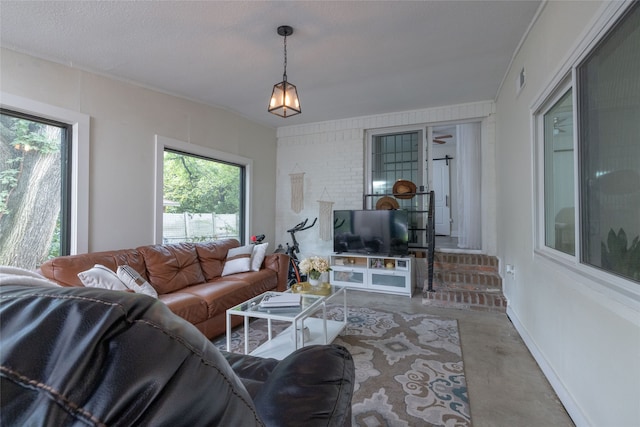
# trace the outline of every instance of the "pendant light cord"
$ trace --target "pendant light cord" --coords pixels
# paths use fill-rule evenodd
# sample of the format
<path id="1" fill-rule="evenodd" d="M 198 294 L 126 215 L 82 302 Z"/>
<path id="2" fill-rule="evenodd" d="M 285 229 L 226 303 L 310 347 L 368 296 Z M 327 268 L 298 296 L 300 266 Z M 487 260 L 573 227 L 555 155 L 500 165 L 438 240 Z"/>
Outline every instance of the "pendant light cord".
<path id="1" fill-rule="evenodd" d="M 287 82 L 287 75 L 286 71 L 287 65 L 287 36 L 285 33 L 284 38 L 284 66 L 283 81 Z"/>

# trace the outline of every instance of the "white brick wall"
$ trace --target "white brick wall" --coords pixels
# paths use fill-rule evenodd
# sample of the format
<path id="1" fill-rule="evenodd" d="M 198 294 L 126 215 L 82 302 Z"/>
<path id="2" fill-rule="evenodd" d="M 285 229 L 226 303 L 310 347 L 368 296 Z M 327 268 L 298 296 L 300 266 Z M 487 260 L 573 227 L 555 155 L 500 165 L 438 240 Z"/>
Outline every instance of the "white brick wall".
<path id="1" fill-rule="evenodd" d="M 365 130 L 408 125 L 433 125 L 445 122 L 483 119 L 483 136 L 488 137 L 483 146 L 483 170 L 494 171 L 494 121 L 486 119 L 493 114 L 495 107 L 493 101 L 482 102 L 345 119 L 279 128 L 277 134 L 276 234 L 276 246 L 290 241 L 290 237 L 285 231 L 306 218 L 310 221 L 319 216 L 319 200 L 334 201 L 333 209 L 362 209 L 363 203 L 364 176 Z M 316 255 L 325 256 L 332 252 L 332 241 L 320 241 L 318 225 L 296 235 L 304 256 Z M 304 172 L 304 209 L 297 214 L 291 210 L 291 186 L 289 173 Z M 494 183 L 495 177 L 488 172 L 487 180 L 483 175 L 483 183 L 490 187 L 482 192 L 488 206 L 495 206 Z M 489 218 L 488 224 L 483 221 L 483 239 L 488 233 L 496 234 Z M 490 236 L 484 244 L 488 249 L 495 248 Z M 483 212 L 494 212 L 495 208 L 488 209 L 483 206 Z"/>

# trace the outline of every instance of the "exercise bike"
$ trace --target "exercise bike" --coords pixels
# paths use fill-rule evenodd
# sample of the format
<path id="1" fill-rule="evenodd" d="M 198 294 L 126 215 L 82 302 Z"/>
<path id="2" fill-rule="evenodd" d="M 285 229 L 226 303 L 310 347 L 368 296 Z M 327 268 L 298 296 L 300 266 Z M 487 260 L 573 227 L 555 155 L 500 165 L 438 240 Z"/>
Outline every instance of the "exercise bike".
<path id="1" fill-rule="evenodd" d="M 280 243 L 274 253 L 286 253 L 290 257 L 287 281 L 287 286 L 289 289 L 292 285 L 306 281 L 307 277 L 306 275 L 300 273 L 299 268 L 299 260 L 297 255 L 300 251 L 299 244 L 295 236 L 295 233 L 312 228 L 316 224 L 317 218 L 315 218 L 311 224 L 307 226 L 308 218 L 287 231 L 291 236 L 293 244 L 286 243 L 286 250 Z"/>

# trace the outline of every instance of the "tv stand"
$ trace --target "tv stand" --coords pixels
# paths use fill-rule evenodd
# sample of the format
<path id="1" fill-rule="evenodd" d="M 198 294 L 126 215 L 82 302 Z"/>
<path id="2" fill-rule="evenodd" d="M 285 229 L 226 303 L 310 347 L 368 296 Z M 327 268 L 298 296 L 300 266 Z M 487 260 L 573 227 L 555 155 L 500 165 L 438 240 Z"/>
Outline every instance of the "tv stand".
<path id="1" fill-rule="evenodd" d="M 414 256 L 390 256 L 342 252 L 330 255 L 330 262 L 331 266 L 330 277 L 331 284 L 369 291 L 402 295 L 411 297 L 415 288 Z"/>

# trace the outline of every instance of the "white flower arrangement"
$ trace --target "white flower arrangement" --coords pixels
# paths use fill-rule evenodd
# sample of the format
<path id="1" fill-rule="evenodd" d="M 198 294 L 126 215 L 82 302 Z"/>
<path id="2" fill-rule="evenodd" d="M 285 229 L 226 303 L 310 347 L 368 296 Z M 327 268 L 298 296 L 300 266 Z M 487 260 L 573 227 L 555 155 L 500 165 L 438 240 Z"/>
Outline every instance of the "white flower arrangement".
<path id="1" fill-rule="evenodd" d="M 309 275 L 310 278 L 316 280 L 320 278 L 321 273 L 327 272 L 331 270 L 330 266 L 327 260 L 323 258 L 317 256 L 313 256 L 305 259 L 301 261 L 299 265 L 299 269 L 301 273 Z"/>

